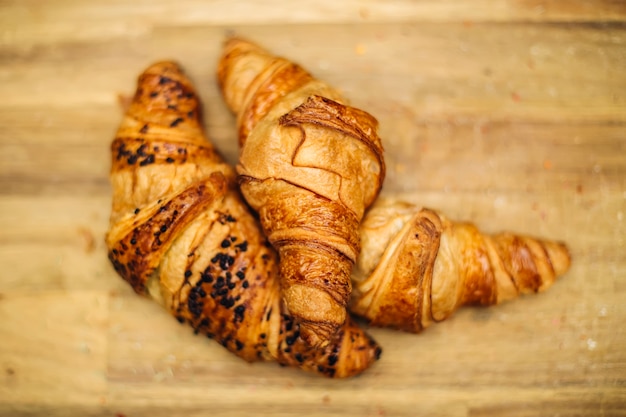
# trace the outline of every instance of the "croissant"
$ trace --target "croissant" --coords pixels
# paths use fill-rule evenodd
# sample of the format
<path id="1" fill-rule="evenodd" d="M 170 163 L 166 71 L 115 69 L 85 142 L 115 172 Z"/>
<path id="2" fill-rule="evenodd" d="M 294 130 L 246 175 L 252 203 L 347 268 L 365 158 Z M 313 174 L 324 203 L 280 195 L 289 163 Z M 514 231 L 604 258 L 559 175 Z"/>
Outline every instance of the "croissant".
<path id="1" fill-rule="evenodd" d="M 350 319 L 346 321 L 324 349 L 314 349 L 302 340 L 298 325 L 281 304 L 276 253 L 266 241 L 257 222 L 237 192 L 235 171 L 225 163 L 205 136 L 201 127 L 199 101 L 193 86 L 176 63 L 160 62 L 149 67 L 140 75 L 136 92 L 111 145 L 112 163 L 110 176 L 113 194 L 110 228 L 106 235 L 109 257 L 115 269 L 138 293 L 151 297 L 172 313 L 180 322 L 189 324 L 197 332 L 216 340 L 230 351 L 247 361 L 270 360 L 331 377 L 345 377 L 357 374 L 368 368 L 380 355 L 382 349 Z"/>
<path id="2" fill-rule="evenodd" d="M 507 233 L 488 235 L 482 234 L 473 224 L 452 222 L 434 211 L 404 202 L 388 200 L 378 200 L 367 214 L 360 228 L 362 249 L 353 273 L 354 288 L 350 309 L 354 314 L 365 318 L 373 325 L 390 327 L 417 333 L 434 322 L 439 322 L 447 318 L 462 305 L 473 304 L 486 306 L 500 303 L 523 294 L 544 291 L 553 284 L 557 276 L 564 274 L 570 266 L 570 255 L 566 246 L 562 243 Z"/>
<path id="3" fill-rule="evenodd" d="M 368 113 L 347 105 L 338 91 L 313 77 L 301 67 L 285 59 L 274 56 L 256 45 L 241 39 L 230 39 L 225 45 L 218 67 L 218 81 L 227 104 L 236 113 L 241 150 L 237 169 L 241 191 L 250 206 L 257 211 L 264 231 L 269 241 L 278 250 L 281 288 L 288 312 L 300 323 L 301 336 L 312 346 L 324 345 L 347 317 L 346 309 L 351 293 L 351 272 L 360 251 L 359 226 L 365 211 L 379 195 L 385 173 L 382 144 L 377 134 L 377 120 Z"/>

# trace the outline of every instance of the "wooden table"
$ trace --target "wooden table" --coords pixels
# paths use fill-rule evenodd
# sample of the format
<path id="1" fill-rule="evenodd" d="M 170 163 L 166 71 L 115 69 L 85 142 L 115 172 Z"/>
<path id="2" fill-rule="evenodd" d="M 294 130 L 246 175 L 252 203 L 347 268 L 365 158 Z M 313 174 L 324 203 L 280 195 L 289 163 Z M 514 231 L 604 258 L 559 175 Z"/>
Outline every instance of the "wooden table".
<path id="1" fill-rule="evenodd" d="M 0 2 L 0 384 L 0 416 L 242 416 L 246 415 L 409 416 L 626 416 L 626 4 L 621 1 L 552 0 L 299 1 L 117 0 L 7 0 Z M 133 93 L 137 74 L 156 59 L 174 58 L 184 66 L 202 94 L 207 130 L 230 162 L 237 158 L 234 119 L 219 96 L 214 71 L 222 41 L 228 33 L 238 33 L 304 65 L 315 75 L 341 88 L 351 101 L 379 118 L 389 171 L 383 193 L 441 210 L 453 219 L 474 221 L 486 232 L 509 230 L 568 242 L 573 256 L 572 269 L 547 292 L 488 309 L 467 308 L 418 336 L 382 329 L 370 330 L 384 348 L 383 358 L 364 375 L 348 380 L 328 380 L 268 363 L 248 365 L 208 339 L 196 337 L 153 302 L 136 296 L 109 266 L 103 240 L 110 208 L 109 144 L 121 118 L 119 98 Z"/>

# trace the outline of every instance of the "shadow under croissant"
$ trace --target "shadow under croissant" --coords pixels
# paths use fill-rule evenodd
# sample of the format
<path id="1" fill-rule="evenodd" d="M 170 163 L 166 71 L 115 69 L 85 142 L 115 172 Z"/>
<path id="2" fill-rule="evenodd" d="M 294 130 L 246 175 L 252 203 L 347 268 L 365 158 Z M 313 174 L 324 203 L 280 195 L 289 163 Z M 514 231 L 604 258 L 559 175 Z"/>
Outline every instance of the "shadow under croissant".
<path id="1" fill-rule="evenodd" d="M 247 361 L 270 360 L 330 377 L 347 377 L 359 374 L 379 358 L 382 349 L 349 318 L 324 348 L 312 348 L 300 338 L 299 327 L 285 311 L 280 296 L 276 253 L 266 241 L 255 218 L 251 214 L 238 193 L 233 169 L 226 164 L 206 137 L 200 123 L 200 104 L 193 85 L 176 63 L 160 62 L 149 67 L 139 76 L 137 89 L 112 143 L 111 181 L 113 194 L 110 228 L 106 236 L 110 259 L 116 271 L 140 294 L 149 296 L 161 304 L 182 323 L 188 323 L 196 332 L 214 339 L 230 351 Z"/>

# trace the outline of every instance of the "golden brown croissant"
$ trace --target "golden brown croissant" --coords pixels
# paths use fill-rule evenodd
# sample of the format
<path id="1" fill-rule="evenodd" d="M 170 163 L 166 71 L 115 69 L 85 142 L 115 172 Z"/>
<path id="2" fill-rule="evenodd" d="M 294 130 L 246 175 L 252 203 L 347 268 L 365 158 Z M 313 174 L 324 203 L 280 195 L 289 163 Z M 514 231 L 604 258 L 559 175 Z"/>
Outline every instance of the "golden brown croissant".
<path id="1" fill-rule="evenodd" d="M 346 321 L 324 349 L 313 349 L 299 337 L 299 327 L 285 311 L 281 303 L 276 254 L 266 241 L 257 222 L 251 215 L 236 190 L 235 173 L 221 158 L 205 136 L 201 127 L 199 102 L 192 84 L 173 62 L 161 62 L 150 67 L 139 77 L 137 91 L 111 146 L 112 158 L 111 178 L 113 199 L 110 227 L 106 237 L 110 260 L 119 274 L 139 293 L 149 295 L 171 312 L 179 321 L 188 323 L 198 332 L 215 339 L 229 350 L 247 361 L 274 359 L 283 365 L 294 366 L 331 377 L 345 377 L 360 373 L 378 358 L 381 350 L 372 339 L 351 321 Z"/>
<path id="2" fill-rule="evenodd" d="M 377 121 L 366 112 L 346 105 L 345 101 L 335 89 L 316 79 L 299 66 L 285 59 L 274 56 L 254 44 L 238 39 L 231 39 L 226 43 L 218 70 L 218 78 L 225 100 L 237 116 L 241 149 L 237 170 L 243 195 L 251 206 L 258 211 L 263 228 L 271 244 L 278 250 L 282 291 L 289 312 L 299 321 L 302 335 L 311 345 L 323 345 L 344 321 L 351 291 L 350 274 L 360 250 L 358 228 L 365 210 L 377 198 L 385 173 L 381 142 L 377 134 Z"/>
<path id="3" fill-rule="evenodd" d="M 570 264 L 570 255 L 565 244 L 506 233 L 489 236 L 480 233 L 474 225 L 465 223 L 453 223 L 440 214 L 428 209 L 422 209 L 409 203 L 379 199 L 370 210 L 361 225 L 362 252 L 353 271 L 354 289 L 351 307 L 352 312 L 369 320 L 373 325 L 393 327 L 412 332 L 419 332 L 432 323 L 446 319 L 459 307 L 466 304 L 490 305 L 514 298 L 521 294 L 543 291 L 549 287 L 558 276 L 566 272 Z"/>

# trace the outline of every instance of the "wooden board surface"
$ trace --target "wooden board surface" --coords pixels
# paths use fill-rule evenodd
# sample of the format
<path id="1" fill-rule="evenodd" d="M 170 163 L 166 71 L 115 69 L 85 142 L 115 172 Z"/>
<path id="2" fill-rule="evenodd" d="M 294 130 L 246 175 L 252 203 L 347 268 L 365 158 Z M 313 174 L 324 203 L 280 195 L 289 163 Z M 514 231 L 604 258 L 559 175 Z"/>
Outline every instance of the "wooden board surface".
<path id="1" fill-rule="evenodd" d="M 616 0 L 299 1 L 244 1 L 0 0 L 0 347 L 0 415 L 195 416 L 293 415 L 368 416 L 626 416 L 626 3 Z M 226 34 L 236 32 L 298 62 L 379 118 L 389 171 L 383 193 L 438 209 L 457 220 L 471 220 L 488 232 L 507 230 L 567 241 L 573 256 L 572 269 L 547 292 L 489 309 L 465 309 L 419 336 L 371 328 L 384 350 L 382 360 L 362 376 L 337 382 L 268 364 L 246 364 L 211 341 L 193 335 L 153 302 L 137 297 L 109 266 L 103 241 L 110 207 L 109 144 L 121 118 L 119 98 L 132 93 L 138 73 L 155 60 L 171 58 L 179 60 L 202 93 L 207 131 L 230 162 L 237 160 L 234 120 L 222 101 L 215 82 L 215 63 Z"/>

